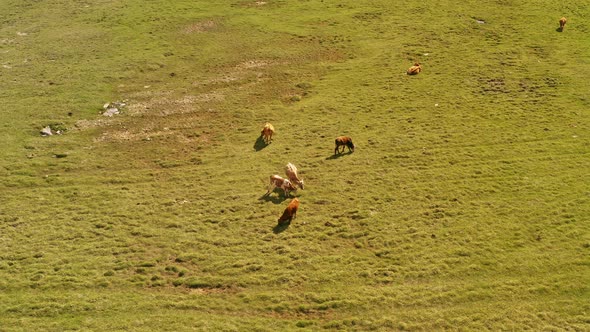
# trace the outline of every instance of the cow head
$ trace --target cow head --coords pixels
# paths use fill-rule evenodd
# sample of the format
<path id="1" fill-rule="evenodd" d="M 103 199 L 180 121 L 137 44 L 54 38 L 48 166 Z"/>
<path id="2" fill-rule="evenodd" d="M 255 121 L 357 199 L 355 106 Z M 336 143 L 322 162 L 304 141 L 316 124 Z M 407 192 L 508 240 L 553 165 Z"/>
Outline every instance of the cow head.
<path id="1" fill-rule="evenodd" d="M 355 146 L 352 141 L 348 141 L 350 142 L 347 142 L 347 147 L 353 152 L 354 152 Z"/>
<path id="2" fill-rule="evenodd" d="M 297 182 L 299 183 L 297 183 L 299 187 L 303 190 L 304 188 L 304 182 L 302 179 Z"/>

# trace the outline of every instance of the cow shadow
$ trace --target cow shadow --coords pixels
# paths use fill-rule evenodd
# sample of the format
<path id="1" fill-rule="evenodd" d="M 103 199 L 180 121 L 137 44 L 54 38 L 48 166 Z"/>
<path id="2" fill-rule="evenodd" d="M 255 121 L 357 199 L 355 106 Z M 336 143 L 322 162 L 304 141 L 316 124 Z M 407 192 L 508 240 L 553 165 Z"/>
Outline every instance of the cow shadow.
<path id="1" fill-rule="evenodd" d="M 563 32 L 563 29 L 560 27 L 559 27 L 554 31 L 559 32 Z"/>
<path id="2" fill-rule="evenodd" d="M 264 140 L 262 136 L 259 136 L 255 142 L 253 148 L 254 146 L 255 151 L 259 151 L 263 149 L 269 145 L 269 143 L 267 144 Z"/>
<path id="3" fill-rule="evenodd" d="M 276 196 L 269 194 L 263 194 L 259 199 L 259 200 L 263 200 L 267 202 L 271 202 L 274 204 L 280 204 L 284 202 L 288 197 L 284 195 L 280 195 Z"/>
<path id="4" fill-rule="evenodd" d="M 280 223 L 276 225 L 273 229 L 273 233 L 276 234 L 278 234 L 284 231 L 289 227 L 290 223 L 291 222 L 286 222 L 288 223 Z"/>
<path id="5" fill-rule="evenodd" d="M 326 160 L 334 160 L 353 153 L 353 151 L 347 151 L 349 152 L 334 154 L 326 158 Z"/>

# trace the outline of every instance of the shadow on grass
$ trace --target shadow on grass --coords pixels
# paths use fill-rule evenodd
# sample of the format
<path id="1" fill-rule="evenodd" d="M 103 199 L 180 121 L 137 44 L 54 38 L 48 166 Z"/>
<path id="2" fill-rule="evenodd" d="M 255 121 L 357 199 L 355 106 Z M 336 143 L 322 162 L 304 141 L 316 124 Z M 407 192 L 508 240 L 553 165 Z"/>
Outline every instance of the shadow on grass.
<path id="1" fill-rule="evenodd" d="M 563 29 L 560 27 L 558 27 L 558 29 L 557 27 L 555 31 L 558 32 L 563 32 Z"/>
<path id="2" fill-rule="evenodd" d="M 280 204 L 286 200 L 287 198 L 286 196 L 282 195 L 276 196 L 272 196 L 269 194 L 263 194 L 259 199 L 259 200 L 263 200 L 267 202 L 271 202 L 275 204 Z"/>
<path id="3" fill-rule="evenodd" d="M 280 223 L 273 228 L 273 232 L 274 234 L 278 234 L 284 231 L 289 227 L 290 223 L 291 222 L 288 222 L 284 223 Z"/>
<path id="4" fill-rule="evenodd" d="M 326 158 L 326 160 L 332 160 L 337 159 L 346 155 L 349 155 L 353 153 L 352 151 L 349 151 L 345 153 L 340 153 L 332 155 Z"/>
<path id="5" fill-rule="evenodd" d="M 269 145 L 264 140 L 262 136 L 259 136 L 253 146 L 255 150 L 255 151 L 259 151 L 263 149 Z"/>

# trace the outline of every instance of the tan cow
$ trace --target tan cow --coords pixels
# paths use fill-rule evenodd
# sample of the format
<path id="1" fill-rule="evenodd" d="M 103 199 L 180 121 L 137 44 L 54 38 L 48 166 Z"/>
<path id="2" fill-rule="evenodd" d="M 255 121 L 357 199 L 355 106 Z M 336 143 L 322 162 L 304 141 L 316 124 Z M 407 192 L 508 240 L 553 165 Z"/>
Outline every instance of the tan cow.
<path id="1" fill-rule="evenodd" d="M 560 27 L 560 31 L 563 31 L 567 21 L 568 20 L 564 17 L 562 17 L 559 21 Z"/>
<path id="2" fill-rule="evenodd" d="M 296 218 L 296 213 L 299 207 L 300 203 L 298 198 L 294 198 L 288 205 L 284 211 L 282 215 L 278 220 L 278 225 L 282 225 L 287 222 L 290 223 L 292 219 Z"/>
<path id="3" fill-rule="evenodd" d="M 347 146 L 350 152 L 354 152 L 355 145 L 353 143 L 351 138 L 347 136 L 340 136 L 335 139 L 335 147 L 334 154 L 341 153 L 343 153 Z M 340 147 L 342 147 L 342 151 L 340 151 Z"/>
<path id="4" fill-rule="evenodd" d="M 273 192 L 276 187 L 281 188 L 284 192 L 285 196 L 289 195 L 290 191 L 294 191 L 298 189 L 287 179 L 285 179 L 278 175 L 273 175 L 271 176 L 270 177 L 270 181 L 267 192 L 265 195 L 269 195 Z"/>
<path id="5" fill-rule="evenodd" d="M 261 132 L 261 136 L 266 144 L 269 144 L 271 141 L 275 130 L 272 124 L 267 122 L 264 126 Z"/>
<path id="6" fill-rule="evenodd" d="M 420 64 L 417 62 L 413 65 L 415 66 L 410 67 L 407 71 L 407 75 L 416 75 L 421 72 L 422 68 Z"/>
<path id="7" fill-rule="evenodd" d="M 297 173 L 298 172 L 297 168 L 294 164 L 290 163 L 288 163 L 285 168 L 285 171 L 287 176 L 292 183 L 296 185 L 301 189 L 303 190 L 304 188 L 304 183 L 303 179 L 299 178 L 299 177 Z"/>

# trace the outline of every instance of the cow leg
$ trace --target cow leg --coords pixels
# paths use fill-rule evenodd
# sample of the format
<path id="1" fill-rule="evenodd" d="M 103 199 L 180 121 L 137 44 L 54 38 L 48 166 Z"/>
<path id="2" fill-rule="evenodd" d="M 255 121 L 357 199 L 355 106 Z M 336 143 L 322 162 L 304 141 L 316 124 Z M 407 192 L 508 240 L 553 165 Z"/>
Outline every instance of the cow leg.
<path id="1" fill-rule="evenodd" d="M 273 192 L 276 187 L 274 183 L 275 182 L 271 182 L 267 190 L 267 193 L 264 195 L 269 195 Z"/>

